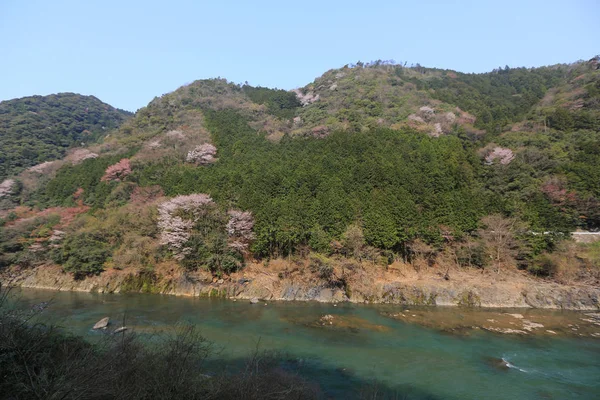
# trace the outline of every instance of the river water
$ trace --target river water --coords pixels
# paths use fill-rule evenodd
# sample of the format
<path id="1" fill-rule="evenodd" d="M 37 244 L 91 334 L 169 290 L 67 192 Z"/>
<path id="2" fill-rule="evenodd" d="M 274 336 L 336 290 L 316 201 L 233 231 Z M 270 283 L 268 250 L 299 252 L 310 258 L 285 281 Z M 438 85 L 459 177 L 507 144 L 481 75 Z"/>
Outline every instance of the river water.
<path id="1" fill-rule="evenodd" d="M 470 318 L 470 312 L 436 308 L 409 310 L 401 306 L 278 302 L 251 304 L 246 301 L 237 301 L 136 294 L 97 294 L 23 289 L 16 293 L 25 308 L 50 299 L 52 304 L 44 311 L 48 318 L 74 333 L 89 337 L 100 334 L 91 330 L 94 323 L 109 315 L 115 327 L 120 326 L 122 318 L 130 329 L 142 334 L 164 330 L 178 323 L 190 323 L 196 325 L 203 335 L 220 349 L 218 357 L 223 360 L 237 360 L 248 355 L 256 348 L 283 351 L 295 365 L 303 366 L 297 371 L 320 384 L 327 398 L 354 398 L 365 385 L 392 394 L 401 399 L 600 399 L 600 338 L 557 335 L 511 335 L 491 333 L 481 329 L 461 330 L 442 330 L 435 326 L 437 320 L 443 327 L 451 319 Z M 582 313 L 568 312 L 545 312 L 551 318 L 566 318 L 561 324 L 581 319 Z M 429 327 L 390 317 L 399 313 L 416 318 L 427 319 Z M 510 368 L 498 368 L 499 358 L 509 362 Z M 546 316 L 538 312 L 536 318 Z"/>

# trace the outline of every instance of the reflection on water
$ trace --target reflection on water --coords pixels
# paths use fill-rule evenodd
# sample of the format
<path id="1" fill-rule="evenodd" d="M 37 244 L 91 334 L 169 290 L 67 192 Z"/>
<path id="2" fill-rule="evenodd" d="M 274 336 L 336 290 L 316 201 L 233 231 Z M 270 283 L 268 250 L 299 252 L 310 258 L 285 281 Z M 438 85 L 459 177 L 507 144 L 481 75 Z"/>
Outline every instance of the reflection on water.
<path id="1" fill-rule="evenodd" d="M 125 325 L 139 333 L 154 333 L 180 322 L 196 324 L 205 337 L 224 349 L 218 357 L 228 360 L 235 360 L 247 355 L 260 343 L 260 349 L 279 350 L 289 355 L 288 363 L 302 366 L 301 371 L 321 384 L 329 397 L 352 398 L 367 381 L 398 392 L 401 399 L 596 399 L 600 393 L 600 340 L 588 337 L 565 337 L 561 333 L 537 335 L 504 335 L 471 328 L 482 321 L 503 319 L 510 325 L 513 321 L 523 327 L 523 319 L 551 327 L 567 325 L 564 332 L 577 335 L 568 325 L 581 324 L 582 313 L 531 311 L 489 312 L 440 309 L 406 309 L 401 306 L 303 303 L 261 303 L 253 305 L 247 302 L 152 295 L 110 295 L 23 290 L 19 293 L 24 305 L 29 307 L 52 298 L 51 306 L 44 312 L 47 317 L 76 333 L 90 337 L 99 334 L 90 330 L 94 323 L 109 315 L 116 326 Z M 510 315 L 521 313 L 521 318 Z M 596 329 L 588 324 L 585 329 Z"/>

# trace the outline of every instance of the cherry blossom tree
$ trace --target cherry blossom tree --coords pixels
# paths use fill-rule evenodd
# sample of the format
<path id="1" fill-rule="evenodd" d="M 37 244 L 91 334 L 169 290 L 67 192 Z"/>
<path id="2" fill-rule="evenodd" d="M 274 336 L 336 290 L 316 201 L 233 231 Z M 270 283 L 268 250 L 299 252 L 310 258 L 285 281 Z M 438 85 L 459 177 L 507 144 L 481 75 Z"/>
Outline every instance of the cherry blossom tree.
<path id="1" fill-rule="evenodd" d="M 185 246 L 191 236 L 191 232 L 195 222 L 196 222 L 206 214 L 210 206 L 215 205 L 211 198 L 206 194 L 180 195 L 159 205 L 158 210 L 158 225 L 160 232 L 160 243 L 169 247 L 173 252 L 175 259 L 181 260 L 190 253 L 191 249 Z"/>
<path id="2" fill-rule="evenodd" d="M 245 211 L 247 212 L 236 210 L 231 210 L 228 212 L 229 218 L 226 228 L 229 239 L 228 246 L 242 253 L 246 252 L 249 244 L 254 238 L 254 234 L 252 230 L 255 222 L 251 212 Z"/>
<path id="3" fill-rule="evenodd" d="M 201 165 L 206 165 L 211 163 L 216 160 L 215 156 L 217 150 L 215 146 L 209 143 L 205 143 L 195 147 L 194 150 L 188 152 L 186 159 L 187 162 L 193 162 L 197 163 Z"/>
<path id="4" fill-rule="evenodd" d="M 509 164 L 515 157 L 515 156 L 512 150 L 507 148 L 503 148 L 498 146 L 492 149 L 485 157 L 485 162 L 489 165 L 493 164 L 497 159 L 500 164 L 505 165 Z"/>
<path id="5" fill-rule="evenodd" d="M 111 181 L 120 181 L 131 173 L 131 169 L 130 160 L 126 158 L 124 158 L 117 163 L 108 167 L 105 172 L 104 176 L 100 180 L 106 182 Z"/>
<path id="6" fill-rule="evenodd" d="M 2 197 L 10 195 L 13 193 L 13 188 L 15 185 L 15 181 L 12 179 L 7 179 L 0 183 L 0 197 Z"/>

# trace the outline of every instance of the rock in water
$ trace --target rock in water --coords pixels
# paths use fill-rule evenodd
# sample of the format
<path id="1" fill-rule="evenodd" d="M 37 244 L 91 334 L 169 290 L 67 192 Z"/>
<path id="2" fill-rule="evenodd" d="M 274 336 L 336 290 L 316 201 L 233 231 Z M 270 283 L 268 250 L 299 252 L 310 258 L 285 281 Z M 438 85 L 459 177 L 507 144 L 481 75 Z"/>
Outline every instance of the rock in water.
<path id="1" fill-rule="evenodd" d="M 260 301 L 256 298 L 252 298 L 250 301 L 251 304 L 256 304 Z"/>
<path id="2" fill-rule="evenodd" d="M 114 330 L 113 334 L 116 334 L 126 331 L 128 328 L 124 326 L 120 327 Z"/>
<path id="3" fill-rule="evenodd" d="M 105 317 L 96 323 L 93 327 L 94 330 L 102 329 L 106 329 L 109 323 L 109 317 Z"/>
<path id="4" fill-rule="evenodd" d="M 506 371 L 510 368 L 510 364 L 505 360 L 502 358 L 490 357 L 486 357 L 485 360 L 488 365 L 498 370 Z"/>

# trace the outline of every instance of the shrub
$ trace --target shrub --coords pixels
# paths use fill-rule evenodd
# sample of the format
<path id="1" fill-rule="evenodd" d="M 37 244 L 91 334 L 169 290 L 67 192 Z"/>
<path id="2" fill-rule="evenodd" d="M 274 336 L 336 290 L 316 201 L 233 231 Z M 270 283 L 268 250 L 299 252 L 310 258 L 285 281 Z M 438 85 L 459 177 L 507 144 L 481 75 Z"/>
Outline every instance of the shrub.
<path id="1" fill-rule="evenodd" d="M 558 269 L 558 265 L 555 259 L 549 254 L 544 253 L 535 258 L 531 264 L 527 268 L 528 272 L 532 273 L 533 275 L 540 276 L 549 277 L 555 275 Z"/>
<path id="2" fill-rule="evenodd" d="M 87 232 L 82 232 L 67 237 L 62 246 L 54 252 L 54 261 L 63 265 L 64 271 L 73 273 L 75 279 L 81 279 L 88 275 L 93 275 L 98 274 L 104 270 L 104 264 L 111 255 L 111 251 L 106 243 L 98 239 L 95 234 Z"/>

